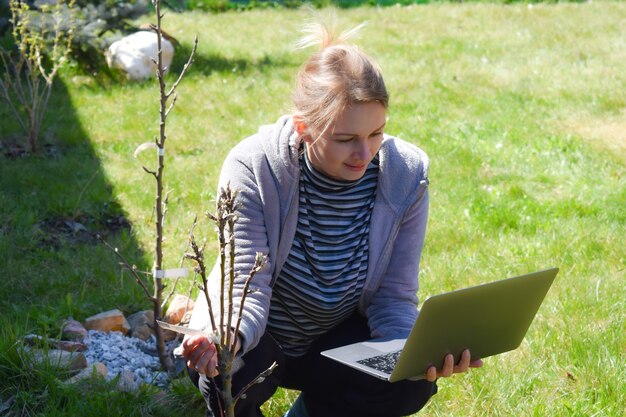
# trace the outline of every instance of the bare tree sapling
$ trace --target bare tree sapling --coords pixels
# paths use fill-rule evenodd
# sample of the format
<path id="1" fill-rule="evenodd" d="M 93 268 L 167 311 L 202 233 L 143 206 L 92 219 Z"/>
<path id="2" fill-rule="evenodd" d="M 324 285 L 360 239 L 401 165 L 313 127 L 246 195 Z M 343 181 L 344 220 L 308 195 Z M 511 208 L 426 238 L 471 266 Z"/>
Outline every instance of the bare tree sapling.
<path id="1" fill-rule="evenodd" d="M 267 257 L 260 253 L 256 253 L 255 262 L 246 277 L 237 276 L 235 269 L 235 264 L 237 253 L 237 245 L 235 239 L 234 228 L 238 218 L 236 213 L 237 205 L 237 194 L 228 186 L 220 190 L 214 215 L 207 212 L 206 214 L 216 225 L 219 249 L 219 258 L 220 280 L 218 289 L 219 293 L 219 306 L 214 306 L 209 289 L 210 285 L 204 258 L 204 244 L 198 245 L 194 237 L 195 221 L 189 236 L 190 244 L 192 251 L 185 256 L 195 262 L 194 270 L 200 277 L 202 282 L 199 287 L 207 302 L 210 324 L 210 329 L 207 333 L 208 337 L 214 342 L 218 356 L 218 376 L 221 380 L 221 389 L 219 393 L 221 410 L 215 410 L 222 417 L 234 417 L 234 408 L 239 400 L 245 398 L 246 392 L 253 385 L 261 382 L 276 369 L 277 364 L 273 363 L 270 367 L 261 373 L 238 393 L 232 394 L 232 384 L 233 364 L 235 360 L 238 347 L 237 337 L 242 319 L 247 295 L 254 291 L 251 286 L 254 277 L 265 265 Z M 243 284 L 239 306 L 235 310 L 235 285 L 237 281 Z"/>
<path id="2" fill-rule="evenodd" d="M 163 228 L 165 216 L 167 209 L 167 193 L 164 193 L 164 170 L 165 146 L 167 137 L 166 130 L 167 118 L 176 102 L 176 89 L 192 63 L 196 50 L 198 40 L 195 36 L 193 48 L 187 61 L 175 82 L 168 88 L 165 82 L 164 75 L 167 68 L 164 68 L 161 48 L 163 37 L 161 4 L 160 0 L 152 0 L 156 14 L 156 25 L 150 26 L 157 36 L 157 47 L 156 72 L 159 88 L 159 135 L 154 141 L 140 145 L 135 152 L 135 156 L 145 149 L 156 148 L 157 152 L 157 169 L 150 169 L 143 165 L 143 170 L 154 178 L 156 187 L 154 210 L 155 214 L 155 235 L 151 290 L 138 270 L 126 260 L 116 248 L 112 248 L 120 259 L 122 266 L 129 270 L 152 304 L 154 315 L 153 329 L 156 337 L 156 347 L 161 365 L 164 370 L 169 371 L 173 370 L 173 362 L 166 348 L 164 336 L 162 328 L 156 322 L 162 320 L 164 308 L 169 298 L 164 296 L 165 285 L 164 280 L 169 278 L 168 271 L 163 269 L 164 263 L 163 250 L 164 232 Z"/>

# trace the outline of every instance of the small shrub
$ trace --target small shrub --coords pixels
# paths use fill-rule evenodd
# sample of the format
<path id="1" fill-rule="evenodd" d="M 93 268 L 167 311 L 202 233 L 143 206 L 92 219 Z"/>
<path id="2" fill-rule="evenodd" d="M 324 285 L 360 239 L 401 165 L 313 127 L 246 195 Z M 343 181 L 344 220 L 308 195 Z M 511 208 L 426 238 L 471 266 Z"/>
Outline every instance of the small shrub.
<path id="1" fill-rule="evenodd" d="M 40 129 L 45 115 L 54 79 L 58 70 L 65 64 L 69 53 L 72 37 L 74 0 L 69 0 L 68 5 L 58 1 L 54 7 L 41 7 L 39 13 L 33 13 L 27 3 L 16 0 L 10 0 L 12 35 L 16 48 L 15 53 L 0 47 L 0 59 L 4 71 L 0 79 L 0 92 L 24 132 L 30 153 L 37 152 Z"/>

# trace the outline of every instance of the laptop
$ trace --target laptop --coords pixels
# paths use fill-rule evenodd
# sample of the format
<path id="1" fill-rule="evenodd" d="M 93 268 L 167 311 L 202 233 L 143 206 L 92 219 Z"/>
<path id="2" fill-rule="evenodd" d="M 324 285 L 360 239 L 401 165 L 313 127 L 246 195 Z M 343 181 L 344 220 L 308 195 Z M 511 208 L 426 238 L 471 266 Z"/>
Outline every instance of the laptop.
<path id="1" fill-rule="evenodd" d="M 379 378 L 392 382 L 408 379 L 423 379 L 429 366 L 443 367 L 443 358 L 449 353 L 454 354 L 456 364 L 465 348 L 471 350 L 472 360 L 487 357 L 516 349 L 521 343 L 540 306 L 556 276 L 558 267 L 466 288 L 430 297 L 424 302 L 417 319 L 407 339 L 376 339 L 335 348 L 320 353 L 325 356 Z"/>

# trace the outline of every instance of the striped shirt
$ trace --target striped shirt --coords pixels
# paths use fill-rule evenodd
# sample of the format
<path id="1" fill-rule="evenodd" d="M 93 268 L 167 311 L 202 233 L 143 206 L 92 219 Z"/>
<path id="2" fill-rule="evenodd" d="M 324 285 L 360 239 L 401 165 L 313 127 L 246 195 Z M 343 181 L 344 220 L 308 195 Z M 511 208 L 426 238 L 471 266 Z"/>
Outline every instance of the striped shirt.
<path id="1" fill-rule="evenodd" d="M 299 184 L 299 208 L 297 229 L 289 255 L 273 287 L 268 324 L 268 330 L 289 356 L 300 356 L 305 354 L 314 340 L 352 314 L 355 310 L 365 282 L 368 266 L 368 247 L 369 225 L 375 198 L 378 176 L 378 155 L 370 163 L 363 177 L 356 181 L 343 181 L 332 179 L 314 169 L 306 156 L 306 152 L 302 152 L 300 158 L 301 174 Z"/>

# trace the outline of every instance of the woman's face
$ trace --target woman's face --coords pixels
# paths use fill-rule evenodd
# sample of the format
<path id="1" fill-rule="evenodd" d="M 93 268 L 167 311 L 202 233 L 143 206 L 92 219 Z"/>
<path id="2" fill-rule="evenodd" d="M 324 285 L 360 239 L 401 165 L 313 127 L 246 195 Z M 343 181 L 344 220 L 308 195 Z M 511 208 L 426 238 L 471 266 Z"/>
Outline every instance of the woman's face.
<path id="1" fill-rule="evenodd" d="M 303 138 L 306 143 L 307 156 L 316 169 L 335 179 L 351 181 L 357 180 L 363 176 L 368 165 L 379 150 L 383 137 L 383 131 L 386 121 L 386 108 L 378 102 L 367 102 L 354 104 L 345 109 L 322 137 L 314 133 L 305 134 Z M 296 123 L 296 127 L 299 133 L 305 129 Z"/>

